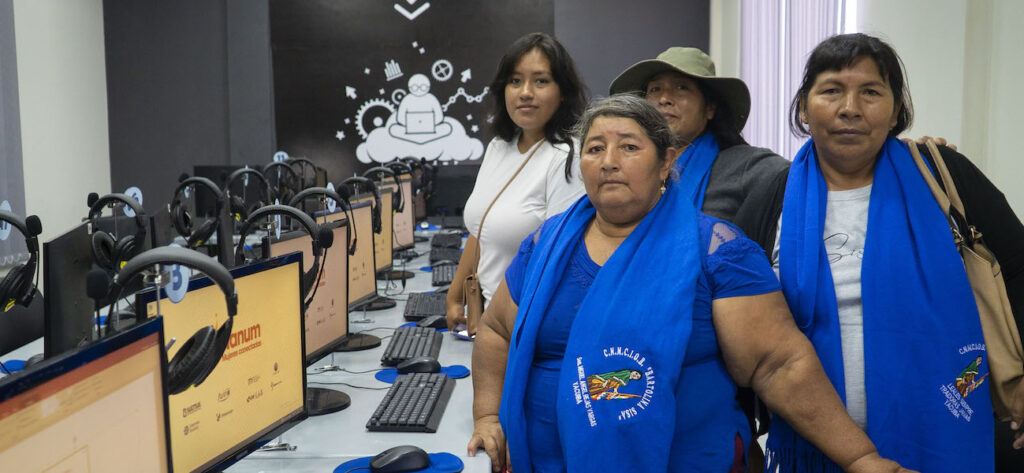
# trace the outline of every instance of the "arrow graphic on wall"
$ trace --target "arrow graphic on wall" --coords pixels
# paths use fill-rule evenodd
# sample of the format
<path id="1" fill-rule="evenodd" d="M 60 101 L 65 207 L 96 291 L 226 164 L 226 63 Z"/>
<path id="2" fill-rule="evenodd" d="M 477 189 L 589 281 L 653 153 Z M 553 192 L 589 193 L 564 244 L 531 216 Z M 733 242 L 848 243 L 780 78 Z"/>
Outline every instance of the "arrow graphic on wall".
<path id="1" fill-rule="evenodd" d="M 425 11 L 430 7 L 430 3 L 425 3 L 415 10 L 411 12 L 406 10 L 401 4 L 397 3 L 393 6 L 398 12 L 411 21 L 413 20 Z M 418 0 L 406 0 L 411 6 Z"/>

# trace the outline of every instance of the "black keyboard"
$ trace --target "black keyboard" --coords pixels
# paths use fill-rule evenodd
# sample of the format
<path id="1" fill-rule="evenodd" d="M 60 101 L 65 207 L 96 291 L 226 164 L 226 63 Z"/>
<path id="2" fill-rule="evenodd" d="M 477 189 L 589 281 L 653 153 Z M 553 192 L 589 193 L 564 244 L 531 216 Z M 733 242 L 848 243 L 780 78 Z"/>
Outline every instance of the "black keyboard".
<path id="1" fill-rule="evenodd" d="M 408 321 L 417 321 L 429 316 L 438 315 L 446 315 L 446 294 L 436 293 L 410 293 L 404 311 L 404 318 Z"/>
<path id="2" fill-rule="evenodd" d="M 435 263 L 441 261 L 447 261 L 458 262 L 461 258 L 461 251 L 457 248 L 435 247 L 431 249 L 429 259 L 430 263 Z"/>
<path id="3" fill-rule="evenodd" d="M 397 328 L 381 359 L 382 364 L 388 366 L 394 366 L 409 359 L 424 356 L 429 356 L 436 359 L 444 336 L 434 328 L 412 326 L 414 327 L 401 327 Z"/>
<path id="4" fill-rule="evenodd" d="M 462 237 L 460 233 L 448 232 L 442 232 L 434 235 L 431 241 L 432 248 L 444 247 L 445 248 L 460 248 L 462 245 Z"/>
<path id="5" fill-rule="evenodd" d="M 435 433 L 455 385 L 455 381 L 440 373 L 412 373 L 398 376 L 393 386 L 389 389 L 366 425 L 369 431 L 404 432 L 424 432 Z"/>
<path id="6" fill-rule="evenodd" d="M 432 265 L 432 286 L 441 286 L 451 284 L 454 278 L 457 267 L 457 264 L 447 263 L 443 263 Z"/>

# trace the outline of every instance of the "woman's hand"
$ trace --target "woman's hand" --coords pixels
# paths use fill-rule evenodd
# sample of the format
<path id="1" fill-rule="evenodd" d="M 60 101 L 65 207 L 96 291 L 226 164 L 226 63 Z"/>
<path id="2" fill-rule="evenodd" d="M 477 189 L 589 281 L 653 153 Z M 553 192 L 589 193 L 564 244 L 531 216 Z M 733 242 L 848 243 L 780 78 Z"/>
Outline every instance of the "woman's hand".
<path id="1" fill-rule="evenodd" d="M 894 461 L 882 458 L 876 452 L 865 456 L 855 461 L 846 468 L 846 471 L 850 473 L 918 473 L 911 470 L 903 468 Z"/>
<path id="2" fill-rule="evenodd" d="M 497 473 L 502 471 L 505 467 L 507 462 L 507 449 L 505 437 L 497 416 L 493 415 L 488 415 L 474 421 L 474 431 L 467 448 L 467 454 L 471 457 L 475 456 L 478 449 L 483 448 L 491 460 L 492 471 Z"/>
<path id="3" fill-rule="evenodd" d="M 449 300 L 449 298 L 446 298 L 446 316 L 448 329 L 454 332 L 457 324 L 466 324 L 467 320 L 465 314 L 465 304 L 462 302 Z"/>

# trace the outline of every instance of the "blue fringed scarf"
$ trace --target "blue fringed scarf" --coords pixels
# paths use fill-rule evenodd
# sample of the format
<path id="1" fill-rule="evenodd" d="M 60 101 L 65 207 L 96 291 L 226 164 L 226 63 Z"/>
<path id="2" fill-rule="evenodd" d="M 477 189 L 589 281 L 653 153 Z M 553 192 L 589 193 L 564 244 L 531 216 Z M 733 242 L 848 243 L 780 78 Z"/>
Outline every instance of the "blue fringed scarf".
<path id="1" fill-rule="evenodd" d="M 664 195 L 600 269 L 578 311 L 569 336 L 557 395 L 558 427 L 568 471 L 666 471 L 676 420 L 675 392 L 690 334 L 697 276 L 700 269 L 695 209 L 677 183 L 670 183 Z M 564 213 L 549 220 L 539 232 L 538 241 L 528 265 L 514 331 L 512 335 L 499 417 L 508 440 L 514 472 L 531 472 L 524 409 L 524 393 L 534 355 L 538 328 L 574 248 L 596 212 L 586 195 Z"/>
<path id="2" fill-rule="evenodd" d="M 945 219 L 904 143 L 889 137 L 875 165 L 861 275 L 868 434 L 882 456 L 899 462 L 902 466 L 924 472 L 993 471 L 993 414 L 985 375 L 988 371 L 984 342 L 974 297 Z M 781 286 L 798 325 L 814 345 L 826 373 L 841 397 L 846 396 L 836 298 L 829 263 L 823 242 L 827 187 L 820 171 L 813 140 L 809 140 L 797 154 L 789 173 L 784 200 L 779 254 Z M 769 435 L 766 471 L 797 472 L 839 471 L 839 467 L 794 432 L 781 418 L 775 417 Z M 981 356 L 980 366 L 973 362 Z"/>
<path id="3" fill-rule="evenodd" d="M 719 146 L 713 134 L 706 132 L 693 141 L 678 158 L 674 166 L 679 175 L 680 187 L 687 192 L 696 209 L 703 209 L 703 205 L 712 165 L 719 153 Z"/>

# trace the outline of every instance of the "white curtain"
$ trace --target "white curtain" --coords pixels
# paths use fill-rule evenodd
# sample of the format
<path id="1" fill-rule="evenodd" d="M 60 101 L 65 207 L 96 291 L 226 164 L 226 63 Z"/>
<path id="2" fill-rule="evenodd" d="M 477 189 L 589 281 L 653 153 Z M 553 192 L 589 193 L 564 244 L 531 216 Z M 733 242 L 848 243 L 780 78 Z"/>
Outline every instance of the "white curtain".
<path id="1" fill-rule="evenodd" d="M 743 135 L 751 145 L 768 148 L 789 159 L 793 158 L 805 139 L 794 136 L 789 129 L 789 105 L 799 87 L 807 57 L 816 45 L 826 38 L 841 32 L 847 2 L 843 0 L 741 0 L 741 56 L 740 76 L 748 85 L 751 95 L 751 111 Z"/>

